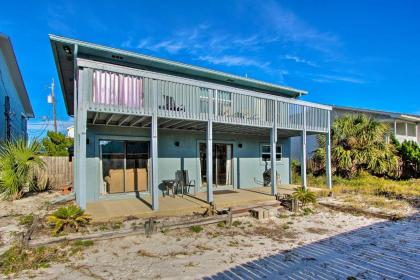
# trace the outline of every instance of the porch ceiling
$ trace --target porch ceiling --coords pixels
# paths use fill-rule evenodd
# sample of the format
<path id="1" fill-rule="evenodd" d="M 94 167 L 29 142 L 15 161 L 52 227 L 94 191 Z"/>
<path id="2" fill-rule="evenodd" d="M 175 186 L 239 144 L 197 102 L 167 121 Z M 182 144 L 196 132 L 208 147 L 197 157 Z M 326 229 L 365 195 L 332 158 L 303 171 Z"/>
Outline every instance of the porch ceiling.
<path id="1" fill-rule="evenodd" d="M 151 116 L 144 116 L 120 114 L 101 112 L 88 112 L 87 121 L 88 125 L 96 125 L 126 127 L 149 128 L 151 127 Z M 267 127 L 259 127 L 234 124 L 228 124 L 213 122 L 213 133 L 221 133 L 245 135 L 262 136 L 269 137 L 271 128 Z M 173 118 L 158 118 L 158 129 L 168 129 L 206 132 L 207 122 L 205 121 L 188 120 Z M 293 130 L 277 129 L 278 137 L 292 137 L 301 135 L 301 131 L 297 130 Z"/>
<path id="2" fill-rule="evenodd" d="M 151 117 L 149 116 L 125 115 L 123 114 L 118 114 L 99 112 L 88 112 L 87 119 L 87 123 L 91 125 L 119 126 L 124 127 L 150 127 L 151 121 Z"/>

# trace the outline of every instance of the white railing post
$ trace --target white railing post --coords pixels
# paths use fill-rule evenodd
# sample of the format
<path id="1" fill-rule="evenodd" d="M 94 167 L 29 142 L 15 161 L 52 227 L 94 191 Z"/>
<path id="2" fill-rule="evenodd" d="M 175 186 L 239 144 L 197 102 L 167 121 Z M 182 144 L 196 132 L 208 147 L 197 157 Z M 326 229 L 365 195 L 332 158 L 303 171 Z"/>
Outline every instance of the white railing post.
<path id="1" fill-rule="evenodd" d="M 331 122 L 330 117 L 330 111 L 328 111 L 327 123 L 327 128 L 328 130 L 326 136 L 326 172 L 327 186 L 331 191 L 332 187 L 332 180 L 331 161 L 331 131 L 330 126 Z"/>
<path id="2" fill-rule="evenodd" d="M 158 185 L 159 185 L 158 178 L 158 137 L 157 114 L 157 108 L 158 104 L 157 99 L 157 81 L 153 79 L 152 84 L 152 93 L 153 103 L 152 101 L 153 109 L 152 113 L 151 132 L 151 147 L 152 169 L 152 210 L 159 210 L 159 200 Z"/>
<path id="3" fill-rule="evenodd" d="M 207 175 L 207 202 L 211 204 L 213 203 L 213 142 L 212 140 L 213 136 L 212 132 L 213 110 L 213 91 L 209 89 L 208 108 L 208 113 L 207 136 L 207 146 L 206 144 L 207 152 L 207 156 L 206 160 L 207 172 L 206 177 Z M 217 95 L 217 89 L 214 93 Z"/>
<path id="4" fill-rule="evenodd" d="M 307 141 L 306 133 L 307 135 L 306 128 L 306 106 L 304 106 L 303 109 L 303 127 L 301 141 L 302 139 L 302 154 L 301 171 L 301 175 L 302 187 L 307 188 L 307 161 L 306 163 L 307 157 L 307 149 L 306 144 L 307 146 L 306 139 Z"/>
<path id="5" fill-rule="evenodd" d="M 277 144 L 277 102 L 275 102 L 274 107 L 274 115 L 273 126 L 271 130 L 271 150 L 270 148 L 271 154 L 271 195 L 274 195 L 273 196 L 277 194 L 277 168 L 276 170 L 277 164 L 276 154 Z"/>

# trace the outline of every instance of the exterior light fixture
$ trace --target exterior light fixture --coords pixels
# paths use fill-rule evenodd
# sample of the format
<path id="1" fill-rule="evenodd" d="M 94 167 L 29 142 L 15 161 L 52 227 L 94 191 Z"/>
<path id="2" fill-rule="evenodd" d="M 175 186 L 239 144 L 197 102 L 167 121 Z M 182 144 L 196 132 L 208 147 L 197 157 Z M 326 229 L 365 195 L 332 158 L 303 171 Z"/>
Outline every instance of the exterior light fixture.
<path id="1" fill-rule="evenodd" d="M 72 53 L 72 52 L 69 46 L 65 45 L 64 47 L 63 45 L 63 48 L 66 54 L 71 55 Z"/>
<path id="2" fill-rule="evenodd" d="M 175 141 L 174 145 L 177 147 L 181 146 L 180 145 L 180 142 L 179 141 Z"/>

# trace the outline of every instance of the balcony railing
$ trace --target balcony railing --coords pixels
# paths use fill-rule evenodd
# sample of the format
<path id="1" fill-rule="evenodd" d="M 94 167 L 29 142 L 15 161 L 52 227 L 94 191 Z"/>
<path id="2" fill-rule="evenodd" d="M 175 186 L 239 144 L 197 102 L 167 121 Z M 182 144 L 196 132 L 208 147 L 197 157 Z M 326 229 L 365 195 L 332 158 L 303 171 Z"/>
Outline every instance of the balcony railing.
<path id="1" fill-rule="evenodd" d="M 84 75 L 92 80 L 92 86 L 87 88 L 88 94 L 88 110 L 99 112 L 105 112 L 141 115 L 151 115 L 155 110 L 158 116 L 194 120 L 209 120 L 209 99 L 212 103 L 212 117 L 214 122 L 267 127 L 273 127 L 275 110 L 277 113 L 277 127 L 281 129 L 302 130 L 306 115 L 306 127 L 308 131 L 323 132 L 328 131 L 328 107 L 307 102 L 248 91 L 206 82 L 194 80 L 129 68 L 105 64 L 98 68 L 88 64 L 92 67 L 85 67 L 79 71 L 79 75 Z"/>

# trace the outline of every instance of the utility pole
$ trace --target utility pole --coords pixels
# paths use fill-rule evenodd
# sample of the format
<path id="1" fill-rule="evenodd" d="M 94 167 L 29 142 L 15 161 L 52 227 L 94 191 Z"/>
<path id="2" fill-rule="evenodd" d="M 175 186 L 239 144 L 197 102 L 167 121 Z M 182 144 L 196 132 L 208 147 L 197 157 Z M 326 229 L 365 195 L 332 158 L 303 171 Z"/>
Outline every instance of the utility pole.
<path id="1" fill-rule="evenodd" d="M 51 86 L 50 85 L 51 93 L 48 97 L 48 103 L 51 103 L 53 107 L 53 116 L 54 128 L 54 132 L 58 133 L 57 132 L 57 128 L 56 111 L 56 101 L 54 92 L 54 88 L 55 84 L 54 83 L 54 79 L 52 79 Z"/>

